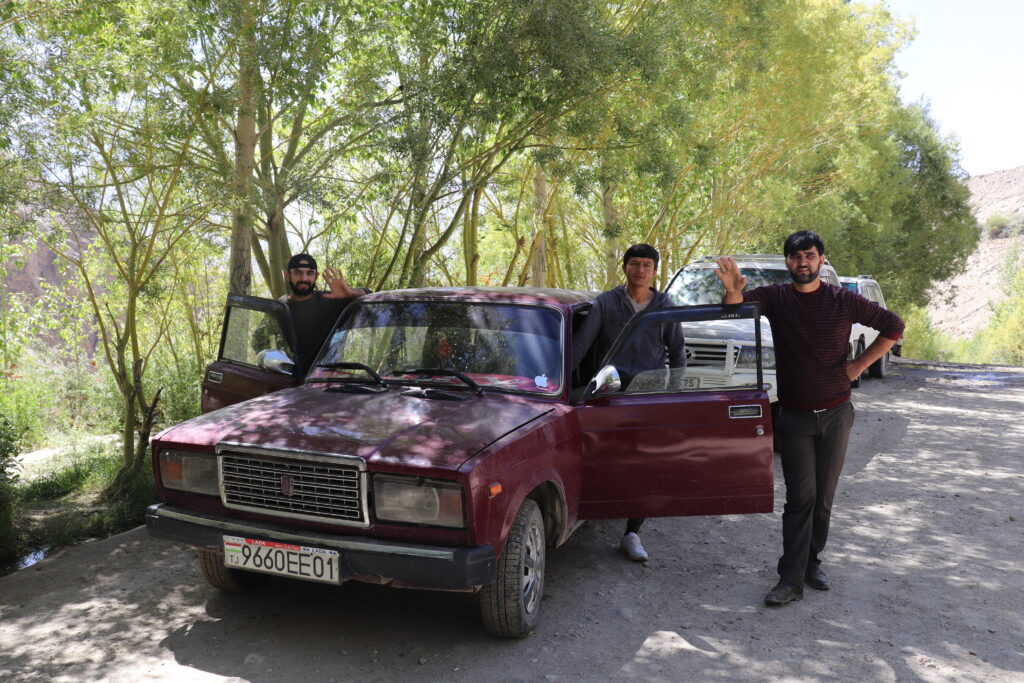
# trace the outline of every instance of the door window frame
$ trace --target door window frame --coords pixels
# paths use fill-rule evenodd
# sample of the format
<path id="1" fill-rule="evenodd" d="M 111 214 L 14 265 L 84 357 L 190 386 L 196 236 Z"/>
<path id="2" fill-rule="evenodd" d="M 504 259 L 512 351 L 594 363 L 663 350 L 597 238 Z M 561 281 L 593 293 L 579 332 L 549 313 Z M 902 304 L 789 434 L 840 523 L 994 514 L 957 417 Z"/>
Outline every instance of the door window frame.
<path id="1" fill-rule="evenodd" d="M 762 344 L 759 303 L 751 301 L 734 304 L 707 304 L 688 306 L 679 306 L 644 310 L 633 316 L 613 342 L 598 367 L 602 368 L 609 364 L 630 337 L 635 329 L 642 324 L 657 324 L 657 319 L 668 318 L 667 323 L 680 324 L 687 321 L 754 319 L 757 389 L 765 391 L 762 358 Z M 626 392 L 617 391 L 591 394 L 585 392 L 582 398 L 583 403 L 611 396 L 617 397 L 651 395 L 653 394 L 630 394 Z M 665 391 L 656 393 L 663 395 L 694 393 L 687 391 Z M 716 391 L 729 390 L 724 387 L 716 387 Z M 656 320 L 647 323 L 651 317 Z M 684 314 L 677 318 L 680 313 Z"/>

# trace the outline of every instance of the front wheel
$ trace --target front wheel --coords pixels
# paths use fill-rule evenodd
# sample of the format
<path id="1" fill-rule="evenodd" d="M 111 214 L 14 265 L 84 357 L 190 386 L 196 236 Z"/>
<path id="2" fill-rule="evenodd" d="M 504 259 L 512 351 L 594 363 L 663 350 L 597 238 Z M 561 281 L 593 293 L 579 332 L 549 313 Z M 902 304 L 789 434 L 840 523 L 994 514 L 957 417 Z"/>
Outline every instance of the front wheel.
<path id="1" fill-rule="evenodd" d="M 239 593 L 248 591 L 262 583 L 265 578 L 262 574 L 229 568 L 225 566 L 223 553 L 217 551 L 199 548 L 197 552 L 197 561 L 202 574 L 209 584 L 221 591 L 231 593 Z"/>
<path id="2" fill-rule="evenodd" d="M 858 340 L 856 345 L 856 349 L 853 358 L 858 358 L 862 355 L 865 350 L 864 340 Z M 851 388 L 858 388 L 860 385 L 864 375 L 863 371 L 860 376 L 855 379 L 851 381 Z"/>
<path id="3" fill-rule="evenodd" d="M 871 377 L 881 379 L 886 378 L 889 360 L 889 352 L 884 354 L 868 368 L 868 372 Z"/>
<path id="4" fill-rule="evenodd" d="M 495 635 L 512 638 L 523 638 L 538 624 L 543 593 L 546 550 L 546 540 L 543 516 L 537 503 L 527 498 L 520 507 L 508 536 L 504 550 L 497 564 L 495 583 L 482 586 L 480 594 L 481 615 L 486 630 Z"/>

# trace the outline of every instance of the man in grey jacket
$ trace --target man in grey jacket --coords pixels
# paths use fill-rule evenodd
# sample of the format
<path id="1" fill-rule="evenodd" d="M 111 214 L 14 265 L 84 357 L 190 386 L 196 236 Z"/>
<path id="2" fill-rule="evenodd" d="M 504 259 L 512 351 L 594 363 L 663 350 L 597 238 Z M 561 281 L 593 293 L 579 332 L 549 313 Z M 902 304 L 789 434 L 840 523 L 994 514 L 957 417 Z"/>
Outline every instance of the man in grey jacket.
<path id="1" fill-rule="evenodd" d="M 636 244 L 627 249 L 623 257 L 623 270 L 627 282 L 599 295 L 578 331 L 574 333 L 572 348 L 574 366 L 579 364 L 593 344 L 596 355 L 603 357 L 632 317 L 643 310 L 669 307 L 673 305 L 667 294 L 658 291 L 652 287 L 660 258 L 658 251 L 648 244 Z M 650 325 L 639 332 L 620 348 L 612 362 L 619 371 L 623 386 L 628 389 L 629 382 L 640 373 L 651 370 L 686 367 L 683 330 L 678 324 Z M 634 561 L 646 561 L 648 556 L 641 543 L 638 533 L 644 518 L 628 519 L 625 533 L 620 545 L 623 552 Z"/>

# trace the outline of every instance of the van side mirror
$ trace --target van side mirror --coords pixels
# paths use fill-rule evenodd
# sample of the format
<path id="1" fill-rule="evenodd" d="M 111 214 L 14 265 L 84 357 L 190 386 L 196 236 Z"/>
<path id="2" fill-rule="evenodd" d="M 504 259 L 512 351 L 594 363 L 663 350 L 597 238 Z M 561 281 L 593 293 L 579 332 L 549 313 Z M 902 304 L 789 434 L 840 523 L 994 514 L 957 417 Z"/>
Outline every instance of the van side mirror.
<path id="1" fill-rule="evenodd" d="M 612 365 L 608 365 L 601 368 L 587 386 L 582 397 L 585 399 L 598 394 L 611 393 L 620 391 L 621 387 L 621 380 L 617 369 Z"/>

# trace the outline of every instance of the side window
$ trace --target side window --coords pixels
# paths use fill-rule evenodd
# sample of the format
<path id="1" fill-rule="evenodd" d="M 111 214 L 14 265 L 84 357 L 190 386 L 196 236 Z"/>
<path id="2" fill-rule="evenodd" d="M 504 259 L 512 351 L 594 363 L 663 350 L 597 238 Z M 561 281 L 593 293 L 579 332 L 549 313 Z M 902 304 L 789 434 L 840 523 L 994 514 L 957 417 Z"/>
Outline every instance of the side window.
<path id="1" fill-rule="evenodd" d="M 886 307 L 884 298 L 878 285 L 874 283 L 870 283 L 868 287 L 871 294 L 870 298 L 877 303 L 883 307 Z"/>
<path id="2" fill-rule="evenodd" d="M 287 342 L 279 322 L 272 314 L 262 311 L 249 309 L 238 306 L 229 306 L 226 317 L 220 359 L 252 366 L 259 366 L 259 359 L 262 352 L 274 350 L 284 353 L 294 361 L 294 356 Z"/>
<path id="3" fill-rule="evenodd" d="M 754 303 L 740 306 L 744 314 L 738 313 L 738 308 L 713 305 L 682 307 L 657 311 L 655 315 L 641 315 L 636 325 L 630 325 L 610 351 L 611 364 L 619 371 L 622 394 L 652 394 L 706 392 L 719 392 L 725 390 L 758 388 L 758 369 L 774 369 L 774 362 L 767 320 L 753 318 Z M 671 357 L 665 340 L 678 340 L 677 332 L 681 328 L 685 365 L 670 367 L 666 359 Z M 766 342 L 758 349 L 756 324 L 762 323 L 761 333 Z"/>

